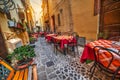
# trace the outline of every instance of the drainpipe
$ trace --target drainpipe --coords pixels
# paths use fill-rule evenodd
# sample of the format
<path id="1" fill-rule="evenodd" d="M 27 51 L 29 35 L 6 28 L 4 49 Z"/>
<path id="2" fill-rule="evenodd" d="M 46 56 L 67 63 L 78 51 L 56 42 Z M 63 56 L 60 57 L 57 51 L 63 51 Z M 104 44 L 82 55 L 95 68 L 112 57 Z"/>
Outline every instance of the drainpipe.
<path id="1" fill-rule="evenodd" d="M 48 18 L 49 20 L 49 5 L 48 0 L 47 1 L 47 8 Z"/>
<path id="2" fill-rule="evenodd" d="M 73 19 L 71 7 L 71 0 L 69 0 L 68 4 L 69 8 L 69 22 L 70 20 L 69 26 L 71 27 L 69 27 L 71 32 L 73 32 Z"/>
<path id="3" fill-rule="evenodd" d="M 50 21 L 49 10 L 49 4 L 48 0 L 47 1 L 47 7 L 48 19 L 48 23 L 47 23 L 49 30 L 47 31 L 51 31 L 50 25 Z"/>

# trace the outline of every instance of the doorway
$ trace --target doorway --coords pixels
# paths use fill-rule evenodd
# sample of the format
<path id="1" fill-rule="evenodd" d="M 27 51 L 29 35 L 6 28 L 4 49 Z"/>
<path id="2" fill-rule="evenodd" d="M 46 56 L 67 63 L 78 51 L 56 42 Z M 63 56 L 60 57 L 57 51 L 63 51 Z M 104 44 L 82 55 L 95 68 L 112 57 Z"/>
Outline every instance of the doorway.
<path id="1" fill-rule="evenodd" d="M 101 0 L 101 4 L 100 17 L 100 25 L 99 32 L 103 32 L 107 37 L 108 38 L 115 36 L 120 36 L 120 1 L 118 0 Z"/>
<path id="2" fill-rule="evenodd" d="M 4 58 L 5 59 L 8 54 L 7 48 L 5 42 L 5 40 L 2 33 L 1 26 L 0 27 L 0 57 Z"/>
<path id="3" fill-rule="evenodd" d="M 53 31 L 56 32 L 55 20 L 55 15 L 52 16 L 52 21 Z"/>

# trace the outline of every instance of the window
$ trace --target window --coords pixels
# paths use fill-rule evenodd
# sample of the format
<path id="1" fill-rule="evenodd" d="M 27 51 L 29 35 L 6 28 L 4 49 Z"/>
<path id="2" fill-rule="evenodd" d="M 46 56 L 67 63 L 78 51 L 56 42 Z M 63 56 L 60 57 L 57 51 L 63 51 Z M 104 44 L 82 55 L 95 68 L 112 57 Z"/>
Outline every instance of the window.
<path id="1" fill-rule="evenodd" d="M 62 25 L 61 24 L 60 18 L 60 14 L 58 14 L 58 26 Z"/>

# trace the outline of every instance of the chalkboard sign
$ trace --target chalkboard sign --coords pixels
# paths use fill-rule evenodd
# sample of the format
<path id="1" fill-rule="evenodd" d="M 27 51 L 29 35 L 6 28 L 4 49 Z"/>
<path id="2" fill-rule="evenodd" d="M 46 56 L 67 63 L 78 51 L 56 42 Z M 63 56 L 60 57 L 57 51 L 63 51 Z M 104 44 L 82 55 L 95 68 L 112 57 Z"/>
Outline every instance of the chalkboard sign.
<path id="1" fill-rule="evenodd" d="M 86 38 L 84 37 L 79 37 L 77 41 L 78 46 L 84 46 L 86 43 Z"/>

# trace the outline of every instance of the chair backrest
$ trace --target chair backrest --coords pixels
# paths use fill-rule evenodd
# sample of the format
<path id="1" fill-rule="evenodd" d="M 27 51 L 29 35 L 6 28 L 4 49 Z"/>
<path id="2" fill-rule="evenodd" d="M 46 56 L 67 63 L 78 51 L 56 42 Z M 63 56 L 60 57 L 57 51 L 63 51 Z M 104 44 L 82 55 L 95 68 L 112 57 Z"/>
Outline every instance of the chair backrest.
<path id="1" fill-rule="evenodd" d="M 78 37 L 77 40 L 77 45 L 80 46 L 85 46 L 86 42 L 86 38 L 84 37 Z"/>
<path id="2" fill-rule="evenodd" d="M 15 70 L 4 60 L 0 57 L 0 80 L 11 80 L 14 74 Z"/>
<path id="3" fill-rule="evenodd" d="M 118 41 L 120 41 L 120 36 L 113 36 L 115 37 L 110 37 L 109 40 Z"/>
<path id="4" fill-rule="evenodd" d="M 95 46 L 93 49 L 94 53 L 94 56 L 96 64 L 98 64 L 100 68 L 101 68 L 106 71 L 110 73 L 112 73 L 116 72 L 120 65 L 120 61 L 119 63 L 120 55 L 117 53 L 117 52 L 110 49 L 99 46 Z M 119 58 L 118 60 L 117 58 L 118 58 Z"/>

